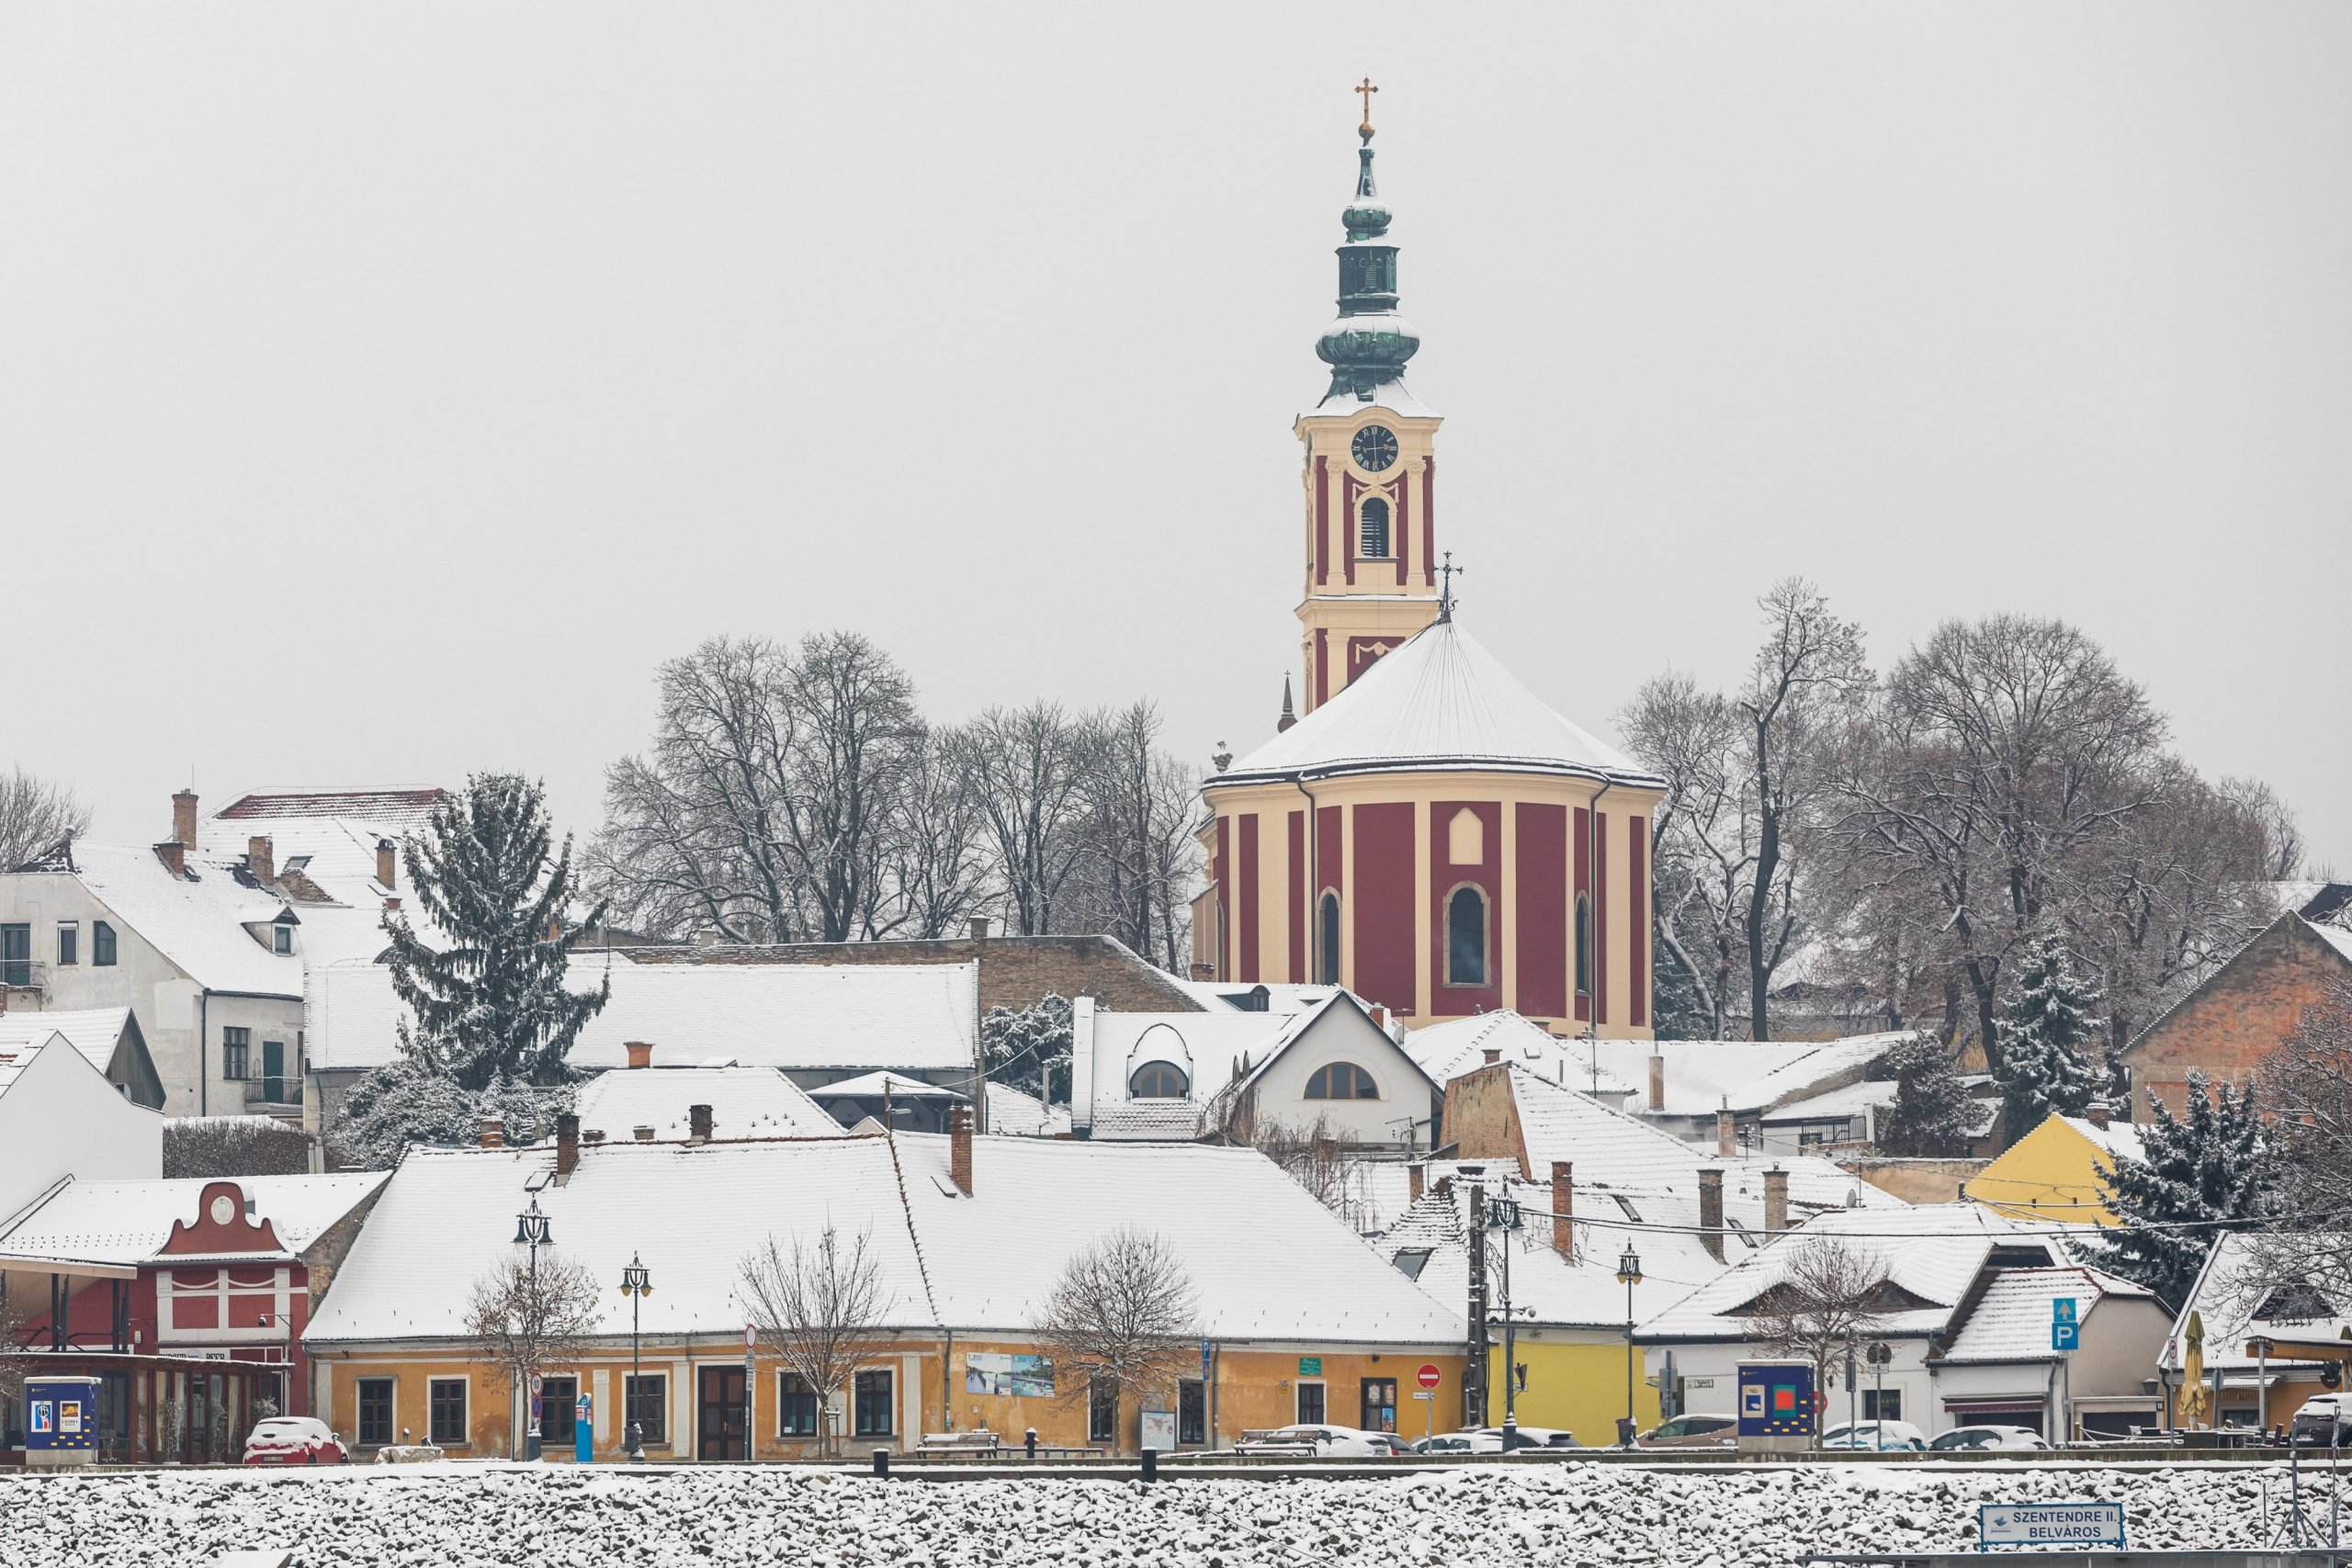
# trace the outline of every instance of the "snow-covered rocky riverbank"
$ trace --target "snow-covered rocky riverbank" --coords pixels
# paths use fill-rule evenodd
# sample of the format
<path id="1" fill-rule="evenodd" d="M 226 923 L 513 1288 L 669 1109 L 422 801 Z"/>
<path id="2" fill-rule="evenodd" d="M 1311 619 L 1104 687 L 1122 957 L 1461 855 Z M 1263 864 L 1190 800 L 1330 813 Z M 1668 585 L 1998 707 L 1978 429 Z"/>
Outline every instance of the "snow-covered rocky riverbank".
<path id="1" fill-rule="evenodd" d="M 1085 1568 L 1130 1563 L 1213 1568 L 1322 1564 L 1661 1564 L 1679 1568 L 1749 1568 L 1798 1562 L 1809 1552 L 1960 1548 L 1970 1543 L 1978 1504 L 2075 1499 L 2123 1501 L 2134 1548 L 2251 1547 L 2265 1542 L 2265 1470 L 2249 1467 L 1804 1467 L 1752 1471 L 1550 1464 L 1479 1467 L 1377 1479 L 1175 1480 L 1145 1489 L 1132 1481 L 1065 1478 L 928 1482 L 786 1469 L 695 1469 L 654 1475 L 467 1465 L 311 1471 L 10 1477 L 0 1481 L 0 1563 L 23 1568 L 68 1563 L 199 1565 L 232 1549 L 293 1547 L 301 1568 L 401 1568 L 485 1563 L 601 1568 L 701 1563 L 915 1564 Z M 2280 1521 L 2287 1483 L 2283 1468 L 2267 1472 L 2269 1524 Z"/>

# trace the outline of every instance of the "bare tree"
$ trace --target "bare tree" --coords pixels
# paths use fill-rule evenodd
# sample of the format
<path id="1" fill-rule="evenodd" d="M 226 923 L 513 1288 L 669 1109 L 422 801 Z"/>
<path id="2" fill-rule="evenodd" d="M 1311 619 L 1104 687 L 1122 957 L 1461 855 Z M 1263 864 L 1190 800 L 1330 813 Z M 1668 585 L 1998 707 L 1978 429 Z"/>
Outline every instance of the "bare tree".
<path id="1" fill-rule="evenodd" d="M 951 743 L 956 765 L 973 790 L 1012 923 L 1020 934 L 1042 934 L 1056 930 L 1057 904 L 1087 849 L 1081 828 L 1088 810 L 1089 768 L 1098 750 L 1099 720 L 1091 716 L 1072 717 L 1057 703 L 1039 702 L 1020 709 L 990 708 L 956 732 Z"/>
<path id="2" fill-rule="evenodd" d="M 859 1367 L 884 1352 L 892 1337 L 878 1325 L 893 1303 L 883 1284 L 879 1259 L 865 1232 L 845 1245 L 829 1222 L 812 1247 L 796 1236 L 787 1251 L 772 1234 L 739 1264 L 739 1280 L 752 1321 L 778 1356 L 815 1393 L 820 1422 L 820 1452 L 837 1452 L 839 1434 L 831 1426 L 831 1411 Z"/>
<path id="3" fill-rule="evenodd" d="M 2255 1278 L 2266 1296 L 2274 1289 L 2302 1286 L 2336 1302 L 2352 1301 L 2352 1161 L 2346 1157 L 2352 1145 L 2352 980 L 2331 980 L 2318 1004 L 2307 1010 L 2266 1061 L 2258 1076 L 2262 1096 L 2272 1109 L 2280 1224 L 2250 1239 Z"/>
<path id="4" fill-rule="evenodd" d="M 560 1253 L 550 1252 L 533 1262 L 520 1257 L 506 1259 L 475 1281 L 464 1321 L 465 1330 L 485 1358 L 506 1371 L 510 1386 L 526 1398 L 535 1377 L 576 1359 L 601 1326 L 605 1304 L 603 1289 L 585 1266 Z"/>
<path id="5" fill-rule="evenodd" d="M 308 1174 L 313 1138 L 300 1128 L 271 1116 L 175 1117 L 163 1124 L 163 1174 L 165 1179 Z"/>
<path id="6" fill-rule="evenodd" d="M 1947 622 L 1895 665 L 1870 722 L 1852 727 L 1838 787 L 1843 804 L 1827 834 L 1876 884 L 1901 891 L 1887 906 L 1929 918 L 1936 945 L 1966 982 L 1987 1063 L 1997 1070 L 1999 1048 L 1995 1023 L 2006 960 L 2052 913 L 2079 900 L 2092 875 L 2094 851 L 2161 795 L 2155 769 L 2165 723 L 2098 647 L 2076 629 L 2054 620 L 2003 615 L 1974 623 Z"/>
<path id="7" fill-rule="evenodd" d="M 1774 1352 L 1810 1362 L 1817 1394 L 1827 1388 L 1829 1367 L 1860 1339 L 1876 1334 L 1883 1326 L 1894 1290 L 1885 1261 L 1877 1253 L 1834 1235 L 1791 1238 L 1777 1245 L 1796 1248 L 1777 1281 L 1739 1312 L 1747 1319 L 1747 1337 Z M 1820 1432 L 1820 1401 L 1815 1411 L 1815 1436 Z"/>
<path id="8" fill-rule="evenodd" d="M 68 787 L 44 781 L 18 765 L 0 778 L 0 870 L 11 870 L 58 851 L 67 840 L 87 833 L 91 818 L 90 811 Z"/>
<path id="9" fill-rule="evenodd" d="M 619 918 L 662 936 L 708 928 L 729 942 L 842 941 L 879 934 L 902 923 L 905 907 L 888 880 L 911 779 L 922 762 L 923 733 L 911 683 L 888 655 L 854 633 L 811 634 L 792 650 L 763 639 L 717 638 L 661 668 L 661 707 L 652 750 L 607 769 L 605 826 L 591 850 L 590 863 Z"/>
<path id="10" fill-rule="evenodd" d="M 1189 944 L 1189 900 L 1200 857 L 1192 830 L 1197 780 L 1193 773 L 1158 747 L 1161 718 L 1153 705 L 1140 701 L 1119 712 L 1083 722 L 1089 759 L 1081 772 L 1083 815 L 1075 827 L 1079 858 L 1050 929 L 1109 932 L 1136 953 L 1173 969 L 1181 967 Z"/>
<path id="11" fill-rule="evenodd" d="M 2296 813 L 2267 784 L 2248 778 L 2227 778 L 2219 785 L 2219 793 L 2251 822 L 2261 854 L 2256 874 L 2263 881 L 2290 881 L 2306 875 L 2308 846 Z"/>
<path id="12" fill-rule="evenodd" d="M 1319 1114 L 1309 1123 L 1271 1120 L 1257 1125 L 1248 1142 L 1326 1207 L 1362 1235 L 1377 1224 L 1364 1161 L 1351 1141 L 1324 1115 Z"/>
<path id="13" fill-rule="evenodd" d="M 984 908 L 989 887 L 989 866 L 983 851 L 981 813 L 976 793 L 957 765 L 948 731 L 928 730 L 906 775 L 898 829 L 890 836 L 885 878 L 876 883 L 877 896 L 886 890 L 895 896 L 899 932 L 912 938 L 935 938 L 956 933 Z M 878 915 L 870 915 L 864 923 L 877 930 L 887 923 Z"/>
<path id="14" fill-rule="evenodd" d="M 1068 1401 L 1106 1395 L 1114 1405 L 1114 1431 L 1124 1434 L 1126 1402 L 1170 1386 L 1191 1362 L 1197 1332 L 1197 1293 L 1173 1247 L 1158 1234 L 1125 1226 L 1097 1239 L 1069 1259 L 1048 1294 L 1035 1334 L 1053 1365 L 1057 1397 Z"/>
<path id="15" fill-rule="evenodd" d="M 1710 1037 L 1727 1037 L 1734 997 L 1747 980 L 1747 951 L 1742 918 L 1756 863 L 1753 827 L 1736 760 L 1740 736 L 1739 718 L 1723 694 L 1701 691 L 1690 676 L 1671 671 L 1645 683 L 1619 716 L 1619 728 L 1634 753 L 1668 781 L 1666 798 L 1652 819 L 1652 855 L 1657 948 L 1686 975 L 1709 1019 Z"/>

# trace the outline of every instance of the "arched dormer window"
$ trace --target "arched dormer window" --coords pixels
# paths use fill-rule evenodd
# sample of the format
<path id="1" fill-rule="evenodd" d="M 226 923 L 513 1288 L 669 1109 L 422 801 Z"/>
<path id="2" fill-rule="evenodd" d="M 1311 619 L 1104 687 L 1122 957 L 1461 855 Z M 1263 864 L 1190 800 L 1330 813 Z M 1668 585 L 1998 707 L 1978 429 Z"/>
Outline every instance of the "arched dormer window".
<path id="1" fill-rule="evenodd" d="M 1340 900 L 1336 891 L 1326 890 L 1319 902 L 1317 927 L 1318 944 L 1317 974 L 1319 983 L 1335 986 L 1340 984 Z"/>
<path id="2" fill-rule="evenodd" d="M 1390 554 L 1390 513 L 1388 502 L 1381 497 L 1374 496 L 1363 501 L 1360 513 L 1360 557 L 1366 558 L 1386 558 Z"/>
<path id="3" fill-rule="evenodd" d="M 1352 1063 L 1343 1061 L 1328 1064 L 1316 1071 L 1309 1078 L 1306 1092 L 1307 1100 L 1376 1100 L 1380 1097 L 1376 1083 L 1367 1070 Z"/>
<path id="4" fill-rule="evenodd" d="M 1462 886 L 1449 894 L 1446 904 L 1446 984 L 1460 987 L 1483 987 L 1488 983 L 1488 906 L 1484 891 L 1474 886 Z"/>
<path id="5" fill-rule="evenodd" d="M 1130 1098 L 1182 1100 L 1188 1097 L 1189 1084 L 1185 1073 L 1175 1065 L 1162 1060 L 1153 1060 L 1144 1064 L 1134 1072 L 1129 1080 Z"/>
<path id="6" fill-rule="evenodd" d="M 1589 997 L 1591 993 L 1592 942 L 1590 901 L 1589 896 L 1579 895 L 1577 901 L 1575 923 L 1575 981 L 1577 994 Z"/>

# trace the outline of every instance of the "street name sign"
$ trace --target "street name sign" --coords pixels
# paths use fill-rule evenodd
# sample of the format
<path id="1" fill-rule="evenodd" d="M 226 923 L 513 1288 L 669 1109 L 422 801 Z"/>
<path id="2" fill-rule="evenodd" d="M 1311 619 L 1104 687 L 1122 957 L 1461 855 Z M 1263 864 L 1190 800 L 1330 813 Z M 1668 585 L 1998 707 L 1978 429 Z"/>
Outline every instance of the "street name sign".
<path id="1" fill-rule="evenodd" d="M 2053 1547 L 2110 1546 L 2121 1551 L 2126 1545 L 2123 1506 L 2118 1502 L 2080 1502 L 2020 1505 L 1984 1505 L 1980 1507 L 1978 1550 L 1996 1545 Z"/>

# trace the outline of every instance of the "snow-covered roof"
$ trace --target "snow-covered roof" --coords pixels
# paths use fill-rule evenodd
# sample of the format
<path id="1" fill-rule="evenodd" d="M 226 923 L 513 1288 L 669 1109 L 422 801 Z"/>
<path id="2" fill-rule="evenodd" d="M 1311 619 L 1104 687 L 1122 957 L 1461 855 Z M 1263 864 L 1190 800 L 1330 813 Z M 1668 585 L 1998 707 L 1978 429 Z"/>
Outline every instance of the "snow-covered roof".
<path id="1" fill-rule="evenodd" d="M 880 1070 L 826 1083 L 812 1092 L 827 1100 L 838 1098 L 879 1098 L 960 1100 L 969 1098 L 954 1089 L 886 1070 Z"/>
<path id="2" fill-rule="evenodd" d="M 1943 1329 L 1996 1247 L 2038 1250 L 2052 1268 L 2060 1263 L 2061 1247 L 2041 1235 L 2058 1227 L 2012 1220 L 1982 1206 L 1964 1202 L 1918 1206 L 1893 1213 L 1865 1209 L 1825 1213 L 1751 1254 L 1725 1274 L 1641 1322 L 1639 1338 L 1655 1341 L 1745 1338 L 1750 1319 L 1740 1312 L 1781 1280 L 1806 1247 L 1837 1237 L 1884 1268 L 1891 1285 L 1928 1304 L 1885 1314 L 1882 1334 L 1917 1337 Z"/>
<path id="3" fill-rule="evenodd" d="M 130 1266 L 160 1257 L 175 1223 L 196 1224 L 202 1190 L 217 1178 L 142 1180 L 67 1180 L 21 1213 L 0 1238 L 0 1258 L 70 1259 Z M 232 1178 L 253 1203 L 253 1218 L 267 1221 L 285 1250 L 277 1257 L 294 1258 L 385 1182 L 387 1172 Z"/>
<path id="4" fill-rule="evenodd" d="M 770 1066 L 666 1066 L 615 1070 L 594 1075 L 580 1089 L 575 1105 L 582 1134 L 600 1132 L 612 1140 L 631 1137 L 636 1127 L 651 1127 L 660 1138 L 684 1138 L 689 1132 L 689 1108 L 698 1103 L 712 1106 L 715 1136 L 724 1138 L 843 1136 L 843 1128 L 785 1076 Z"/>
<path id="5" fill-rule="evenodd" d="M 1080 1006 L 1074 1013 L 1074 1051 L 1085 1051 L 1088 1060 L 1073 1077 L 1073 1121 L 1096 1137 L 1184 1141 L 1199 1134 L 1207 1108 L 1238 1076 L 1271 1058 L 1317 1013 L 1213 1011 L 1194 1013 L 1116 1012 Z M 1150 1061 L 1167 1061 L 1184 1072 L 1190 1093 L 1181 1100 L 1131 1098 L 1128 1088 L 1135 1071 Z"/>
<path id="6" fill-rule="evenodd" d="M 52 1034 L 60 1036 L 102 1074 L 108 1071 L 115 1052 L 130 1024 L 130 1007 L 39 1012 L 0 1012 L 0 1053 L 45 1044 Z"/>
<path id="7" fill-rule="evenodd" d="M 1578 1190 L 1619 1189 L 1668 1193 L 1695 1206 L 1700 1170 L 1723 1171 L 1726 1215 L 1762 1229 L 1765 1174 L 1776 1168 L 1788 1174 L 1792 1216 L 1802 1220 L 1808 1212 L 1908 1209 L 1904 1201 L 1818 1156 L 1754 1154 L 1725 1157 L 1703 1152 L 1634 1115 L 1619 1111 L 1572 1087 L 1558 1085 L 1523 1067 L 1512 1072 L 1512 1088 L 1530 1179 L 1545 1180 L 1554 1161 L 1569 1161 Z"/>
<path id="8" fill-rule="evenodd" d="M 437 785 L 314 786 L 271 787 L 245 792 L 213 814 L 213 822 L 254 824 L 254 831 L 274 832 L 273 822 L 288 819 L 355 818 L 398 830 L 388 836 L 421 830 L 448 792 Z"/>
<path id="9" fill-rule="evenodd" d="M 1663 1114 L 1685 1116 L 1708 1116 L 1725 1105 L 1745 1116 L 1807 1098 L 1855 1077 L 1889 1049 L 1913 1037 L 1908 1032 L 1885 1032 L 1820 1042 L 1572 1040 L 1566 1082 L 1577 1082 L 1578 1066 L 1597 1063 L 1601 1075 L 1638 1088 L 1637 1103 L 1647 1109 L 1650 1057 L 1657 1055 L 1664 1061 Z"/>
<path id="10" fill-rule="evenodd" d="M 621 950 L 575 950 L 566 982 L 575 990 L 591 991 L 609 975 L 610 1000 L 582 1029 L 569 1061 L 579 1069 L 623 1066 L 628 1041 L 651 1042 L 657 1063 L 729 1057 L 742 1065 L 800 1071 L 888 1067 L 908 1071 L 972 1071 L 977 1056 L 977 964 L 636 964 Z M 371 1069 L 394 1058 L 403 1009 L 392 990 L 388 966 L 346 963 L 314 974 L 307 1009 L 306 1048 L 314 1069 Z"/>
<path id="11" fill-rule="evenodd" d="M 1468 1285 L 1468 1195 L 1474 1185 L 1484 1185 L 1491 1199 L 1508 1196 L 1521 1203 L 1524 1224 L 1517 1233 L 1492 1232 L 1490 1247 L 1510 1247 L 1513 1303 L 1532 1325 L 1619 1327 L 1625 1322 L 1626 1288 L 1615 1278 L 1629 1235 L 1637 1247 L 1650 1301 L 1686 1294 L 1724 1273 L 1729 1265 L 1714 1259 L 1699 1235 L 1671 1231 L 1630 1233 L 1589 1225 L 1576 1226 L 1575 1257 L 1567 1259 L 1556 1249 L 1549 1183 L 1499 1178 L 1490 1169 L 1482 1182 L 1459 1177 L 1413 1204 L 1381 1237 L 1376 1246 L 1394 1263 L 1400 1254 L 1422 1252 L 1416 1282 L 1441 1302 L 1466 1301 Z M 1657 1194 L 1640 1194 L 1651 1224 L 1689 1224 L 1696 1218 L 1668 1211 Z M 1725 1235 L 1727 1258 L 1748 1250 L 1740 1237 Z M 1461 1168 L 1436 1168 L 1441 1177 Z"/>
<path id="12" fill-rule="evenodd" d="M 2042 1269 L 2000 1269 L 1992 1275 L 1936 1359 L 1946 1362 L 2004 1362 L 2047 1359 L 2052 1354 L 2052 1302 L 2062 1298 L 2075 1300 L 2080 1321 L 2086 1323 L 2102 1301 L 2111 1297 L 2154 1301 L 2152 1291 L 2094 1269 L 2075 1265 Z"/>
<path id="13" fill-rule="evenodd" d="M 1432 1080 L 1442 1085 L 1483 1065 L 1487 1050 L 1499 1051 L 1501 1060 L 1526 1067 L 1543 1077 L 1594 1093 L 1633 1093 L 1634 1085 L 1608 1071 L 1594 1072 L 1594 1057 L 1584 1043 L 1554 1035 L 1512 1010 L 1498 1010 L 1407 1031 L 1402 1047 Z"/>
<path id="14" fill-rule="evenodd" d="M 152 945 L 209 991 L 300 998 L 305 965 L 379 953 L 388 945 L 379 904 L 304 903 L 300 908 L 299 953 L 282 955 L 247 929 L 248 922 L 268 922 L 282 906 L 246 870 L 242 845 L 234 855 L 196 849 L 185 852 L 186 876 L 175 877 L 152 847 L 75 842 L 72 849 L 72 874 L 130 931 Z"/>
<path id="15" fill-rule="evenodd" d="M 1564 773 L 1662 789 L 1664 782 L 1544 703 L 1468 634 L 1458 620 L 1440 620 L 1385 656 L 1334 697 L 1226 771 L 1204 781 L 1205 791 L 1234 784 L 1371 772 L 1461 770 Z"/>
<path id="16" fill-rule="evenodd" d="M 1064 1264 L 1079 1250 L 1125 1225 L 1157 1233 L 1171 1246 L 1199 1294 L 1199 1330 L 1211 1337 L 1439 1347 L 1460 1341 L 1462 1316 L 1415 1288 L 1295 1182 L 1255 1151 L 1197 1145 L 1142 1147 L 1024 1137 L 974 1140 L 974 1196 L 958 1192 L 950 1175 L 948 1137 L 901 1133 L 887 1137 L 729 1144 L 624 1143 L 585 1146 L 569 1180 L 537 1191 L 558 1253 L 610 1280 L 639 1254 L 656 1288 L 642 1303 L 644 1334 L 739 1334 L 745 1316 L 736 1289 L 739 1261 L 768 1235 L 812 1243 L 825 1225 L 868 1241 L 887 1301 L 881 1327 L 1026 1333 Z M 305 1337 L 310 1344 L 461 1337 L 468 1282 L 505 1260 L 526 1182 L 552 1168 L 548 1150 L 412 1151 L 373 1210 Z M 625 1343 L 630 1305 L 616 1291 L 604 1292 L 602 1332 Z"/>
<path id="17" fill-rule="evenodd" d="M 1040 1100 L 1009 1085 L 989 1081 L 985 1085 L 988 1131 L 996 1135 L 1046 1137 L 1063 1136 L 1071 1132 L 1070 1113 L 1066 1107 L 1047 1105 Z"/>
<path id="18" fill-rule="evenodd" d="M 2189 1316 L 2199 1316 L 2204 1332 L 2203 1358 L 2206 1367 L 2253 1368 L 2258 1359 L 2245 1353 L 2248 1340 L 2260 1336 L 2280 1340 L 2335 1341 L 2352 1337 L 2352 1294 L 2341 1291 L 2341 1260 L 2352 1255 L 2352 1234 L 2310 1233 L 2282 1243 L 2257 1235 L 2233 1232 L 2222 1234 L 2169 1332 L 2159 1363 L 2169 1371 L 2183 1366 Z M 2292 1278 L 2293 1256 L 2303 1251 L 2328 1261 L 2312 1280 Z M 2279 1248 L 2286 1257 L 2267 1256 L 2266 1248 Z"/>
<path id="19" fill-rule="evenodd" d="M 2111 1159 L 2121 1158 L 2140 1160 L 2144 1158 L 2143 1141 L 2136 1126 L 2129 1122 L 2110 1121 L 2104 1129 L 2086 1118 L 2060 1115 L 2059 1119 L 2070 1129 L 2106 1153 Z"/>
<path id="20" fill-rule="evenodd" d="M 1407 418 L 1438 418 L 1438 412 L 1425 404 L 1408 389 L 1400 376 L 1374 382 L 1363 392 L 1340 388 L 1330 389 L 1317 403 L 1297 417 L 1301 419 L 1336 416 L 1352 418 L 1363 411 L 1377 407 Z"/>

